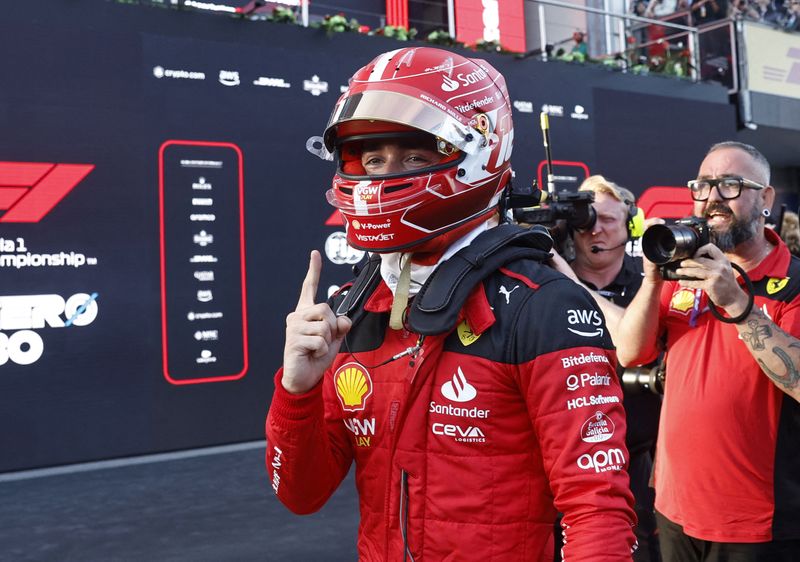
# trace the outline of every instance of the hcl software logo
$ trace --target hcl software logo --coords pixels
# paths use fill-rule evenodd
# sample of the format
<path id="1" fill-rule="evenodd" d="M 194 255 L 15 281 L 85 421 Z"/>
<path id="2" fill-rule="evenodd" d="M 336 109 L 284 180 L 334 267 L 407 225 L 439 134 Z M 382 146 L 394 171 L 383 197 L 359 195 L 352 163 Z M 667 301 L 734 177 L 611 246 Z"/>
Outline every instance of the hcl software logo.
<path id="1" fill-rule="evenodd" d="M 33 223 L 38 222 L 51 210 L 79 183 L 96 167 L 91 164 L 61 164 L 30 162 L 0 162 L 0 211 L 6 211 L 0 218 L 0 222 L 14 222 Z"/>

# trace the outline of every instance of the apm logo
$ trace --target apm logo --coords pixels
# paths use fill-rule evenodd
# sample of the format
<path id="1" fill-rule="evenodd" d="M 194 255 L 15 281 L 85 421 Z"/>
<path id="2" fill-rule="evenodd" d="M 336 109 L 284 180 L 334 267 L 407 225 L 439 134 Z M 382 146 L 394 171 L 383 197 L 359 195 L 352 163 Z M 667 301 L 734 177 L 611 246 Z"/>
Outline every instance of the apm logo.
<path id="1" fill-rule="evenodd" d="M 0 222 L 22 222 L 33 223 L 38 222 L 64 198 L 67 194 L 91 172 L 95 166 L 91 164 L 63 164 L 24 162 L 0 162 L 0 211 L 6 211 L 0 218 Z"/>

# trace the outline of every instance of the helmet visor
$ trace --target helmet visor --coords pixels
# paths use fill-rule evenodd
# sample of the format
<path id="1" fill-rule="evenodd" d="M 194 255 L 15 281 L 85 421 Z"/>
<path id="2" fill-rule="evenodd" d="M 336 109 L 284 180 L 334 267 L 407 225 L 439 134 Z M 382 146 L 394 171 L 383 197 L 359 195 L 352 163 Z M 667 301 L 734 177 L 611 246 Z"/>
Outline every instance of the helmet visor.
<path id="1" fill-rule="evenodd" d="M 446 113 L 442 104 L 442 110 L 434 106 L 438 102 L 432 98 L 425 101 L 398 92 L 382 91 L 365 91 L 342 98 L 333 111 L 324 135 L 325 144 L 329 151 L 333 152 L 336 141 L 336 125 L 343 122 L 360 120 L 371 121 L 383 121 L 405 125 L 431 134 L 445 140 L 457 148 L 469 154 L 474 154 L 479 152 L 481 135 L 468 126 Z"/>

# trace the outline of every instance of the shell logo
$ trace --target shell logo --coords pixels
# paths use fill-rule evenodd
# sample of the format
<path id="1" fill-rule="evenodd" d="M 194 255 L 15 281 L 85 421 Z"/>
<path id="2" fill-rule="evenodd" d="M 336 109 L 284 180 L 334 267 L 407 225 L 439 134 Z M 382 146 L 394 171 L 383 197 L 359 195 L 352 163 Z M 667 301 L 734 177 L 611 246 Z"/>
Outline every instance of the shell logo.
<path id="1" fill-rule="evenodd" d="M 693 291 L 689 289 L 681 289 L 673 294 L 670 304 L 670 309 L 683 314 L 687 314 L 690 309 L 694 306 L 695 295 Z"/>
<path id="2" fill-rule="evenodd" d="M 333 378 L 335 390 L 344 411 L 352 411 L 352 412 L 364 410 L 367 400 L 372 393 L 373 387 L 371 377 L 364 367 L 357 363 L 347 363 L 338 369 Z"/>

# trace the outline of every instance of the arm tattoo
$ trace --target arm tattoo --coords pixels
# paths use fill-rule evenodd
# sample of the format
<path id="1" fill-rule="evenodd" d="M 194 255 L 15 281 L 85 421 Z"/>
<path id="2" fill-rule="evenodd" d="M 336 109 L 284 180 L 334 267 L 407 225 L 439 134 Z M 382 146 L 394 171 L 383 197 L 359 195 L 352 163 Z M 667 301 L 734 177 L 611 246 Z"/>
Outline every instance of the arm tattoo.
<path id="1" fill-rule="evenodd" d="M 742 332 L 741 337 L 753 350 L 760 351 L 765 349 L 765 340 L 772 336 L 772 331 L 768 325 L 763 325 L 759 326 L 758 320 L 749 320 L 747 323 L 751 331 L 749 332 Z"/>
<path id="2" fill-rule="evenodd" d="M 800 373 L 788 353 L 778 346 L 772 348 L 773 353 L 779 357 L 786 367 L 786 375 L 780 375 L 769 369 L 765 363 L 760 359 L 757 360 L 762 369 L 774 382 L 788 390 L 793 390 L 800 386 Z M 796 343 L 789 344 L 789 348 L 800 348 L 800 344 Z"/>

